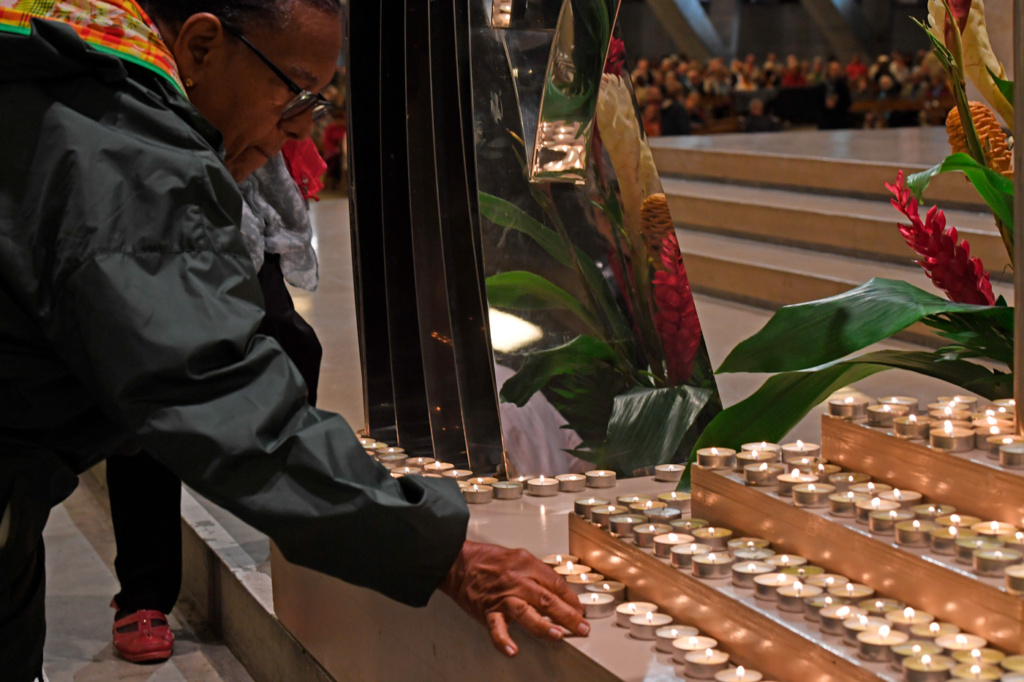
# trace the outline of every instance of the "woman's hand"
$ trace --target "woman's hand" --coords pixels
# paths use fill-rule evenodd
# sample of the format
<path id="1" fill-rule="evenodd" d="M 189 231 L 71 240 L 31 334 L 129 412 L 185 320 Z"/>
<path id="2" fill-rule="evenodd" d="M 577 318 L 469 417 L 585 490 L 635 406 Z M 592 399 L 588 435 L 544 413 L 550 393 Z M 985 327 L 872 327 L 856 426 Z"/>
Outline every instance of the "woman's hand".
<path id="1" fill-rule="evenodd" d="M 511 658 L 519 651 L 508 631 L 509 622 L 517 622 L 533 636 L 557 641 L 563 638 L 563 628 L 585 637 L 591 628 L 584 619 L 579 601 L 566 582 L 549 567 L 524 550 L 513 550 L 498 546 L 467 541 L 439 588 L 454 599 L 465 611 L 488 627 L 495 647 Z"/>

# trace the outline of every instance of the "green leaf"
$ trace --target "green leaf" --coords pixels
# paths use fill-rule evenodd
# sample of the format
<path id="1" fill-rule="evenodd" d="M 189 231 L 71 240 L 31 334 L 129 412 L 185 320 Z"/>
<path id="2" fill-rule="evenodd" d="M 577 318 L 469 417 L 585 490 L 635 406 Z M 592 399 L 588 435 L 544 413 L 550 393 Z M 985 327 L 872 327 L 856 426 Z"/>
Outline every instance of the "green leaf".
<path id="1" fill-rule="evenodd" d="M 947 353 L 954 353 L 959 357 L 970 357 L 983 358 L 1003 363 L 1010 367 L 1014 365 L 1014 316 L 1013 309 L 1002 306 L 993 306 L 990 310 L 977 313 L 953 313 L 931 316 L 923 320 L 925 324 L 937 330 L 939 335 L 956 343 L 956 347 L 942 349 Z"/>
<path id="2" fill-rule="evenodd" d="M 940 352 L 879 351 L 829 365 L 813 371 L 784 373 L 771 377 L 750 397 L 721 412 L 704 431 L 691 454 L 691 464 L 695 457 L 696 449 L 713 446 L 738 448 L 742 443 L 762 440 L 777 441 L 784 436 L 817 405 L 837 390 L 879 372 L 893 368 L 909 370 L 949 382 L 990 399 L 1013 396 L 1012 375 L 991 371 L 981 365 L 963 360 L 945 358 Z M 689 489 L 689 466 L 680 485 L 680 489 Z"/>
<path id="3" fill-rule="evenodd" d="M 554 377 L 581 372 L 603 363 L 609 366 L 614 366 L 618 356 L 608 344 L 594 337 L 582 335 L 567 344 L 547 350 L 535 352 L 528 355 L 523 365 L 515 375 L 506 381 L 500 393 L 501 401 L 513 403 L 521 407 L 538 391 L 544 388 Z"/>
<path id="4" fill-rule="evenodd" d="M 923 201 L 923 193 L 933 178 L 939 174 L 948 172 L 959 171 L 965 174 L 996 217 L 1012 234 L 1013 218 L 1013 181 L 991 169 L 983 166 L 966 154 L 958 153 L 949 156 L 941 163 L 927 170 L 909 176 L 906 181 L 908 187 L 920 203 Z"/>
<path id="5" fill-rule="evenodd" d="M 885 339 L 928 316 L 943 313 L 991 312 L 992 307 L 953 303 L 903 281 L 874 278 L 861 286 L 839 295 L 816 301 L 787 306 L 779 309 L 762 329 L 736 346 L 719 368 L 718 372 L 776 372 L 800 370 L 831 362 Z"/>
<path id="6" fill-rule="evenodd" d="M 487 300 L 490 305 L 500 309 L 527 310 L 564 309 L 574 314 L 594 332 L 600 335 L 600 328 L 589 312 L 570 294 L 541 276 L 525 271 L 512 271 L 492 275 L 486 279 Z"/>
<path id="7" fill-rule="evenodd" d="M 1006 80 L 1001 78 L 991 70 L 991 68 L 986 65 L 988 72 L 996 85 L 998 89 L 1008 102 L 1012 104 L 1014 101 L 1014 94 L 1015 90 L 1014 81 Z"/>
<path id="8" fill-rule="evenodd" d="M 555 231 L 547 227 L 511 203 L 496 196 L 482 192 L 478 192 L 481 215 L 498 225 L 516 230 L 525 234 L 534 240 L 550 255 L 563 265 L 569 266 L 571 262 L 567 249 Z"/>

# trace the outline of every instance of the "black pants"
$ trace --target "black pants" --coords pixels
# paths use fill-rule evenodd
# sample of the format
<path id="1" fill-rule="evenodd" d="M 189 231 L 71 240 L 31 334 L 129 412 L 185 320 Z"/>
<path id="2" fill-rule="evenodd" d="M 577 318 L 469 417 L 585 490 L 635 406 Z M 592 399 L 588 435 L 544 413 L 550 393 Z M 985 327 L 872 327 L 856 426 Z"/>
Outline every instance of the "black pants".
<path id="1" fill-rule="evenodd" d="M 129 456 L 111 456 L 107 461 L 107 479 L 117 551 L 114 567 L 122 590 L 115 598 L 119 611 L 129 614 L 142 609 L 153 609 L 169 613 L 178 599 L 181 582 L 182 547 L 180 509 L 181 482 L 169 469 L 144 452 Z M 258 332 L 276 339 L 303 376 L 308 388 L 310 403 L 315 405 L 322 349 L 314 331 L 296 311 L 283 279 L 278 255 L 268 253 L 258 276 L 265 300 L 266 314 Z"/>

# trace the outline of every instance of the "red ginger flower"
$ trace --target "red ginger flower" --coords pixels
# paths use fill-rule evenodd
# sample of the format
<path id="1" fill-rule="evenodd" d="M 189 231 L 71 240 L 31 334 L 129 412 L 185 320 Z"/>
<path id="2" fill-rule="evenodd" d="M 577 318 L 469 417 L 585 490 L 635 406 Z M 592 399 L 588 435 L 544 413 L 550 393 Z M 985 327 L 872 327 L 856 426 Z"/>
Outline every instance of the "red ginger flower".
<path id="1" fill-rule="evenodd" d="M 910 224 L 897 224 L 907 244 L 923 258 L 916 261 L 924 270 L 935 286 L 944 292 L 952 302 L 982 305 L 993 305 L 995 300 L 988 274 L 978 257 L 971 257 L 969 244 L 966 239 L 959 242 L 956 227 L 947 226 L 943 212 L 934 206 L 927 212 L 924 222 L 920 219 L 918 203 L 904 183 L 904 175 L 901 169 L 894 184 L 885 183 L 885 187 L 893 194 L 892 205 L 910 220 Z"/>
<path id="2" fill-rule="evenodd" d="M 319 201 L 318 193 L 324 186 L 321 179 L 327 167 L 311 138 L 303 140 L 289 140 L 284 144 L 282 151 L 286 164 L 304 199 L 312 199 Z"/>
<path id="3" fill-rule="evenodd" d="M 665 351 L 669 380 L 674 385 L 684 384 L 690 377 L 700 346 L 702 333 L 681 253 L 675 235 L 671 235 L 662 239 L 661 258 L 666 270 L 655 272 L 653 280 L 655 302 L 658 308 L 655 318 L 655 325 L 661 338 Z"/>

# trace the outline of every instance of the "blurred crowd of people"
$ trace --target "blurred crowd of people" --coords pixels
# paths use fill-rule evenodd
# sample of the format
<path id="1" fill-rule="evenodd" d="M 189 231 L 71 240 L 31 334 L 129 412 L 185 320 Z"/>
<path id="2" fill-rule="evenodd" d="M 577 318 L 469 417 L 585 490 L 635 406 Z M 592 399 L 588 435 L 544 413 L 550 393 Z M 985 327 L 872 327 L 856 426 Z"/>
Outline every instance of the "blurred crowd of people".
<path id="1" fill-rule="evenodd" d="M 821 128 L 872 127 L 919 124 L 920 118 L 912 106 L 904 107 L 893 116 L 878 116 L 872 111 L 850 114 L 851 109 L 883 109 L 887 107 L 855 107 L 855 103 L 897 101 L 917 103 L 948 100 L 951 96 L 943 68 L 931 52 L 922 50 L 913 55 L 896 52 L 880 55 L 869 64 L 858 54 L 846 63 L 834 58 L 802 59 L 790 54 L 783 62 L 772 52 L 760 63 L 754 54 L 729 62 L 719 57 L 705 62 L 673 54 L 658 61 L 639 58 L 631 75 L 648 136 L 688 134 L 699 131 L 717 120 L 741 116 L 740 129 L 752 131 L 776 130 L 784 123 L 772 113 L 772 102 L 787 91 L 812 89 L 819 93 L 815 123 Z"/>

